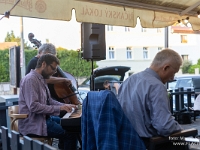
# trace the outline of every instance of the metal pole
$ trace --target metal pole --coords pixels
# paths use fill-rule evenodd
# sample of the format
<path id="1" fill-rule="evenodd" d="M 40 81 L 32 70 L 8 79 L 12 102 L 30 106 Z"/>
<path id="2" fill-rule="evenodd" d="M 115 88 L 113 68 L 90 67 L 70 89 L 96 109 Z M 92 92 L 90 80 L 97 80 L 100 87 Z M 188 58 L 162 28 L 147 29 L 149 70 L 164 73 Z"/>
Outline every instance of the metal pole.
<path id="1" fill-rule="evenodd" d="M 94 77 L 94 75 L 93 68 L 94 70 L 93 65 L 93 59 L 91 59 L 91 61 L 92 67 L 91 65 L 92 69 L 90 81 L 91 82 L 90 85 L 90 91 L 95 91 Z"/>
<path id="2" fill-rule="evenodd" d="M 24 46 L 24 42 L 23 27 L 23 17 L 20 17 L 20 27 L 21 39 L 20 54 L 20 60 L 21 74 L 22 79 L 25 75 L 25 57 Z"/>
<path id="3" fill-rule="evenodd" d="M 169 36 L 168 27 L 165 27 L 165 48 L 169 48 Z"/>

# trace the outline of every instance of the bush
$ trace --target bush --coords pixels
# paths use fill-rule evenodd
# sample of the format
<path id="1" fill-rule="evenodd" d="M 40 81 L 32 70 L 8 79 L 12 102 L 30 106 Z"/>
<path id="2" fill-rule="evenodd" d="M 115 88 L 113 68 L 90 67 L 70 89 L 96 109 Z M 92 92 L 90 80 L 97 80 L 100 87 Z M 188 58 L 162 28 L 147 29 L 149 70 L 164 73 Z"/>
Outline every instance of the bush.
<path id="1" fill-rule="evenodd" d="M 60 61 L 60 66 L 62 70 L 68 72 L 74 76 L 77 77 L 88 77 L 91 73 L 92 70 L 90 69 L 92 68 L 91 63 L 92 62 L 81 59 L 80 53 L 77 52 L 77 51 L 62 49 L 64 48 L 60 48 L 58 49 L 57 50 L 57 56 Z M 0 82 L 9 82 L 10 80 L 9 60 L 9 49 L 4 49 L 6 50 L 0 50 Z M 32 58 L 36 55 L 37 55 L 37 50 L 25 50 L 25 62 L 26 66 Z M 98 67 L 97 66 L 95 61 L 94 64 L 94 68 Z"/>

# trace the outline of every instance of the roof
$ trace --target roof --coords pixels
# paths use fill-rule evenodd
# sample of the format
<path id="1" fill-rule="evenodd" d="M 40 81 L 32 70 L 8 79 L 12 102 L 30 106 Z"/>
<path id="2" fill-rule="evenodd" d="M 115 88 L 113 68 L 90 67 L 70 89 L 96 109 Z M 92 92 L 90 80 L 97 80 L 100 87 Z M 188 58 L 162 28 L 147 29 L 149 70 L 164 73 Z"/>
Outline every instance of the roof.
<path id="1" fill-rule="evenodd" d="M 86 1 L 99 3 L 106 4 L 114 6 L 120 6 L 134 8 L 150 10 L 162 12 L 172 13 L 182 15 L 196 16 L 197 15 L 197 11 L 200 11 L 200 1 L 198 0 L 105 0 L 79 0 L 82 1 Z"/>
<path id="2" fill-rule="evenodd" d="M 200 12 L 200 0 L 59 0 L 59 2 L 51 0 L 52 1 L 44 1 L 32 0 L 30 4 L 24 5 L 22 3 L 18 3 L 11 13 L 14 16 L 27 17 L 47 19 L 56 20 L 63 20 L 67 21 L 71 20 L 72 13 L 72 9 L 75 9 L 76 15 L 76 19 L 78 22 L 93 23 L 120 26 L 135 27 L 137 23 L 137 18 L 140 18 L 141 26 L 145 28 L 161 28 L 165 27 L 170 26 L 178 22 L 183 22 L 187 17 L 189 22 L 192 26 L 193 30 L 200 30 L 200 18 L 197 17 L 197 12 Z M 1 3 L 0 8 L 0 14 L 4 14 L 14 6 L 16 2 L 14 1 L 8 3 Z M 35 5 L 37 7 L 31 7 Z"/>
<path id="3" fill-rule="evenodd" d="M 193 34 L 200 34 L 200 31 L 193 31 L 191 27 L 187 27 L 177 26 L 171 26 L 171 33 L 180 33 Z"/>
<path id="4" fill-rule="evenodd" d="M 105 67 L 102 67 L 94 69 L 93 73 L 94 77 L 96 77 L 106 75 L 119 75 L 124 77 L 125 73 L 129 70 L 130 70 L 130 67 L 126 66 L 109 66 Z"/>
<path id="5" fill-rule="evenodd" d="M 184 78 L 200 78 L 200 75 L 195 75 L 197 74 L 193 75 L 195 74 L 184 74 L 176 76 L 175 75 L 175 79 Z"/>
<path id="6" fill-rule="evenodd" d="M 18 46 L 18 43 L 16 42 L 2 42 L 4 43 L 0 43 L 0 50 L 2 50 L 9 49 L 9 48 L 14 46 Z"/>
<path id="7" fill-rule="evenodd" d="M 150 28 L 154 28 L 165 27 L 172 25 L 180 21 L 180 22 L 184 22 L 184 21 L 187 17 L 190 24 L 191 22 L 193 30 L 200 30 L 200 20 L 197 16 L 200 11 L 200 1 L 198 0 L 77 0 L 79 1 L 83 1 L 93 3 L 103 4 L 104 6 L 107 5 L 107 14 L 112 17 L 109 19 L 118 18 L 118 13 L 120 17 L 122 14 L 123 16 L 122 20 L 128 14 L 126 13 L 130 13 L 132 20 L 132 26 L 136 25 L 135 24 L 135 19 L 140 18 L 141 23 L 142 27 Z M 115 19 L 115 24 L 117 23 L 117 19 Z M 117 8 L 112 8 L 115 6 Z"/>

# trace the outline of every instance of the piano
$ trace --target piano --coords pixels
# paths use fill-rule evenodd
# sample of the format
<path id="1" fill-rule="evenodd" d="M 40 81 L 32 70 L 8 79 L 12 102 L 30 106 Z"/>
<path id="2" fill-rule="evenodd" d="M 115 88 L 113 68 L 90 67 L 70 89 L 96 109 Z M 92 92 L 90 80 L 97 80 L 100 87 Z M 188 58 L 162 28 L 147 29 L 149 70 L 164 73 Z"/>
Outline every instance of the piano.
<path id="1" fill-rule="evenodd" d="M 70 118 L 61 118 L 61 122 L 60 123 L 61 125 L 66 131 L 71 132 L 79 132 L 80 134 L 81 130 L 81 123 L 82 109 L 82 105 L 80 105 L 78 109 L 74 110 L 74 112 L 68 117 Z"/>

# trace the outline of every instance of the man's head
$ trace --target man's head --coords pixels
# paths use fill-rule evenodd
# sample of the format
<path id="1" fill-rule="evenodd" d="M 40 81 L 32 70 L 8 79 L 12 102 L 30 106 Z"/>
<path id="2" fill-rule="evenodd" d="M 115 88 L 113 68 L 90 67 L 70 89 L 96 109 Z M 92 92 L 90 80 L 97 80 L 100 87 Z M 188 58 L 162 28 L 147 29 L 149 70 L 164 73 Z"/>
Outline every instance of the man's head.
<path id="1" fill-rule="evenodd" d="M 110 89 L 110 84 L 108 80 L 106 80 L 103 84 L 104 88 L 106 89 Z"/>
<path id="2" fill-rule="evenodd" d="M 57 65 L 61 64 L 59 62 L 59 61 L 56 56 L 55 56 L 51 54 L 45 54 L 43 55 L 39 58 L 39 59 L 37 63 L 36 70 L 46 79 L 47 79 L 57 71 Z"/>
<path id="3" fill-rule="evenodd" d="M 156 72 L 157 72 L 160 77 L 162 82 L 165 83 L 174 79 L 174 74 L 178 72 L 180 67 L 182 64 L 182 59 L 180 55 L 176 52 L 173 50 L 169 49 L 165 49 L 159 52 L 158 52 L 153 61 L 150 67 L 152 69 Z"/>
<path id="4" fill-rule="evenodd" d="M 56 49 L 54 45 L 50 43 L 46 43 L 44 44 L 43 44 L 39 47 L 38 52 L 38 54 L 42 55 L 45 54 L 49 53 L 53 55 L 56 55 Z"/>

